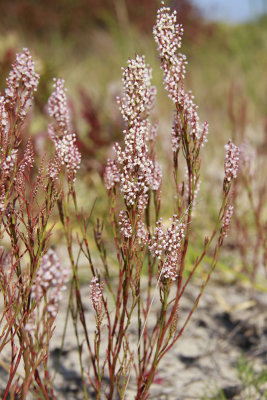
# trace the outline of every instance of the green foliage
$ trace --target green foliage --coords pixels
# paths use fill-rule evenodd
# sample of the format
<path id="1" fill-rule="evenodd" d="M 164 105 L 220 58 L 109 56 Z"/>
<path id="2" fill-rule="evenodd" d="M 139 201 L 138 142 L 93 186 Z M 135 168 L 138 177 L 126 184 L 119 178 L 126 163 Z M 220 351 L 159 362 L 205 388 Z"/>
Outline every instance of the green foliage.
<path id="1" fill-rule="evenodd" d="M 261 399 L 267 399 L 267 368 L 257 372 L 252 362 L 247 359 L 242 355 L 239 360 L 237 364 L 237 369 L 238 377 L 241 383 L 246 394 L 246 400 L 251 400 L 260 398 Z"/>

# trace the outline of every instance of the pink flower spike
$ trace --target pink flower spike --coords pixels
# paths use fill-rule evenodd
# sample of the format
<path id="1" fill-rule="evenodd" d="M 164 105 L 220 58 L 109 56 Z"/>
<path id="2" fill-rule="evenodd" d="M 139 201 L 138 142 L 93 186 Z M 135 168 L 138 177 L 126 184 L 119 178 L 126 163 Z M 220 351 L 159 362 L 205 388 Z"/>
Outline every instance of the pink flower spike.
<path id="1" fill-rule="evenodd" d="M 234 208 L 233 206 L 229 205 L 225 212 L 224 216 L 223 217 L 222 233 L 222 237 L 225 238 L 228 236 L 229 228 L 230 230 L 231 219 L 233 214 Z"/>
<path id="2" fill-rule="evenodd" d="M 239 164 L 239 149 L 230 139 L 227 144 L 226 146 L 225 144 L 225 159 L 224 163 L 225 173 L 225 177 L 228 182 L 237 177 L 237 175 Z"/>
<path id="3" fill-rule="evenodd" d="M 94 276 L 91 281 L 90 286 L 91 291 L 90 296 L 93 307 L 98 316 L 100 316 L 102 312 L 103 300 L 103 292 L 102 294 L 103 288 L 103 282 L 100 286 L 98 278 L 95 276 Z"/>
<path id="4" fill-rule="evenodd" d="M 7 79 L 7 87 L 5 91 L 5 100 L 7 108 L 14 108 L 18 118 L 23 121 L 31 105 L 34 91 L 36 91 L 39 80 L 39 75 L 35 71 L 34 61 L 33 61 L 28 49 L 24 48 L 22 53 L 18 53 L 16 56 L 16 59 L 14 63 Z"/>
<path id="5" fill-rule="evenodd" d="M 81 159 L 81 155 L 76 144 L 76 134 L 71 131 L 69 110 L 67 104 L 66 90 L 64 86 L 64 79 L 59 79 L 55 80 L 54 89 L 48 101 L 48 111 L 50 116 L 54 119 L 56 127 L 51 124 L 48 127 L 48 134 L 50 138 L 54 143 L 56 152 L 55 160 L 49 168 L 49 174 L 52 179 L 56 179 L 59 172 L 59 165 L 65 166 L 67 171 L 67 177 L 70 184 L 75 182 L 77 172 L 80 166 Z"/>

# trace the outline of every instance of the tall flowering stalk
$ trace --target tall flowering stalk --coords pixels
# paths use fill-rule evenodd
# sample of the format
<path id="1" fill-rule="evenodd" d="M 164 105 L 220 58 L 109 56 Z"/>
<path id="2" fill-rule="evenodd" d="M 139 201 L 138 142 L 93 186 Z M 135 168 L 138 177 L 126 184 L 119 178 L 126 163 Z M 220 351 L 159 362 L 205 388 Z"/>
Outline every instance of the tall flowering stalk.
<path id="1" fill-rule="evenodd" d="M 137 56 L 128 62 L 127 66 L 123 71 L 123 96 L 118 100 L 123 118 L 126 124 L 124 135 L 124 148 L 114 144 L 115 158 L 108 161 L 104 176 L 104 180 L 110 199 L 110 218 L 113 229 L 119 269 L 119 279 L 117 293 L 109 282 L 103 289 L 109 289 L 114 299 L 115 315 L 111 318 L 103 296 L 102 301 L 106 311 L 105 321 L 108 326 L 108 350 L 102 366 L 108 365 L 110 382 L 109 391 L 106 395 L 111 400 L 115 388 L 124 399 L 132 365 L 136 375 L 136 399 L 146 399 L 160 361 L 181 336 L 194 311 L 216 265 L 220 249 L 229 229 L 233 209 L 230 203 L 230 194 L 232 182 L 237 173 L 239 150 L 231 141 L 226 145 L 225 166 L 225 177 L 223 185 L 223 198 L 216 225 L 210 237 L 205 239 L 202 253 L 195 259 L 189 276 L 185 281 L 184 276 L 188 246 L 191 239 L 192 210 L 196 203 L 196 198 L 200 183 L 201 149 L 207 141 L 208 123 L 200 125 L 193 94 L 185 89 L 186 57 L 179 52 L 183 30 L 182 26 L 176 23 L 176 13 L 163 5 L 158 12 L 156 24 L 153 31 L 159 52 L 165 87 L 175 108 L 171 138 L 173 157 L 173 171 L 176 193 L 174 205 L 174 213 L 166 227 L 160 215 L 160 199 L 162 174 L 155 153 L 155 131 L 149 120 L 149 115 L 154 103 L 155 89 L 150 85 L 151 71 L 145 63 L 144 57 Z M 184 323 L 179 327 L 179 304 L 183 294 L 195 271 L 205 257 L 214 239 L 216 241 L 210 270 Z M 161 303 L 161 309 L 154 327 L 147 329 L 147 323 L 151 304 L 155 298 L 152 293 L 154 279 L 157 279 L 156 287 Z M 137 313 L 138 327 L 137 354 L 132 347 L 128 331 L 134 312 Z M 141 286 L 142 272 L 145 268 L 148 273 L 145 295 Z M 185 161 L 186 174 L 182 177 L 180 167 L 182 157 Z M 109 281 L 109 275 L 105 272 L 104 277 L 105 282 Z M 99 244 L 99 249 L 103 254 L 103 249 Z M 104 267 L 107 260 L 103 257 Z"/>
<path id="2" fill-rule="evenodd" d="M 151 124 L 150 116 L 155 100 L 156 90 L 151 84 L 151 68 L 146 64 L 144 56 L 136 56 L 128 61 L 122 75 L 123 93 L 118 102 L 125 125 L 123 145 L 114 144 L 114 158 L 108 160 L 104 175 L 104 179 L 109 199 L 109 215 L 117 261 L 116 280 L 111 270 L 103 236 L 104 225 L 98 219 L 93 233 L 103 266 L 92 262 L 87 231 L 90 216 L 79 210 L 76 197 L 75 182 L 81 159 L 71 123 L 63 79 L 54 80 L 54 89 L 48 102 L 48 111 L 51 121 L 48 127 L 48 135 L 54 147 L 54 154 L 47 164 L 44 158 L 36 169 L 33 146 L 29 140 L 24 150 L 20 149 L 21 130 L 33 99 L 38 80 L 28 49 L 18 56 L 7 81 L 7 89 L 4 96 L 0 98 L 1 169 L 0 174 L 0 235 L 8 238 L 10 250 L 0 247 L 0 287 L 4 302 L 4 312 L 0 322 L 2 328 L 0 350 L 10 344 L 10 362 L 9 377 L 3 398 L 7 399 L 10 391 L 25 400 L 31 388 L 37 398 L 56 399 L 48 368 L 49 344 L 52 336 L 60 298 L 68 278 L 69 269 L 63 266 L 49 245 L 49 239 L 53 228 L 48 225 L 56 204 L 65 237 L 72 275 L 70 286 L 68 309 L 71 313 L 77 344 L 85 400 L 89 397 L 87 377 L 96 399 L 125 398 L 129 381 L 135 372 L 136 400 L 148 399 L 150 388 L 161 360 L 181 336 L 194 311 L 216 265 L 220 249 L 229 230 L 233 209 L 231 202 L 231 188 L 238 171 L 239 150 L 230 140 L 226 146 L 222 203 L 213 233 L 204 239 L 203 249 L 193 263 L 189 276 L 185 279 L 188 246 L 191 240 L 192 213 L 200 183 L 201 149 L 206 141 L 208 123 L 200 124 L 192 92 L 185 90 L 186 57 L 179 52 L 183 30 L 176 22 L 176 13 L 163 5 L 158 12 L 154 33 L 158 48 L 165 86 L 175 110 L 170 140 L 172 144 L 175 197 L 169 220 L 160 215 L 162 172 L 156 156 L 155 143 L 158 124 Z M 215 241 L 210 269 L 184 322 L 180 323 L 180 301 L 194 273 L 210 249 Z M 79 257 L 81 253 L 87 258 L 92 278 L 86 302 L 91 298 L 91 310 L 95 317 L 95 332 L 89 332 L 79 282 Z M 149 315 L 153 301 L 159 301 L 159 312 L 148 325 Z M 80 247 L 78 257 L 74 256 L 74 223 L 79 226 L 76 238 Z M 20 362 L 25 366 L 23 379 L 14 379 Z M 83 350 L 89 355 L 90 365 L 84 364 Z M 186 174 L 181 173 L 181 162 L 186 165 Z M 137 319 L 137 327 L 133 326 L 133 318 Z M 105 348 L 103 338 L 104 334 L 107 339 Z M 137 335 L 130 336 L 133 328 Z"/>
<path id="3" fill-rule="evenodd" d="M 140 283 L 141 273 L 148 247 L 150 234 L 149 217 L 148 211 L 150 199 L 154 197 L 155 211 L 157 216 L 160 209 L 161 169 L 155 157 L 154 144 L 156 134 L 155 127 L 149 120 L 149 115 L 154 103 L 156 90 L 151 84 L 151 68 L 145 64 L 145 58 L 137 55 L 134 59 L 128 61 L 127 67 L 123 71 L 123 96 L 118 101 L 123 118 L 126 124 L 126 128 L 124 132 L 124 150 L 118 144 L 114 144 L 115 160 L 109 160 L 105 171 L 104 178 L 110 199 L 110 216 L 114 234 L 119 266 L 119 280 L 117 292 L 114 296 L 116 309 L 114 321 L 108 320 L 110 325 L 109 348 L 107 360 L 111 380 L 110 397 L 114 390 L 114 383 L 118 382 L 119 376 L 114 379 L 117 364 L 121 365 L 122 375 L 122 384 L 116 387 L 122 397 L 126 384 L 127 367 L 119 359 L 120 353 L 127 350 L 129 346 L 127 334 L 133 311 L 137 307 L 139 325 L 138 330 L 139 340 L 141 337 L 142 327 L 141 323 L 142 315 L 148 313 L 149 297 L 145 307 L 140 295 Z M 115 209 L 119 190 L 124 202 L 124 208 L 117 217 Z M 152 273 L 147 286 L 151 287 Z M 152 262 L 148 267 L 152 270 Z"/>

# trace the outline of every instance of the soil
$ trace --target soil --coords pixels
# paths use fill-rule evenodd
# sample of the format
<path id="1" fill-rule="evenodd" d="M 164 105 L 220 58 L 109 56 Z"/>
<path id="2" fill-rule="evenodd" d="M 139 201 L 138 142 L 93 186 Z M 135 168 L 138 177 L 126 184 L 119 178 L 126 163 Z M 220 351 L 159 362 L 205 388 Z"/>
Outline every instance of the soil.
<path id="1" fill-rule="evenodd" d="M 249 289 L 240 287 L 236 285 L 221 285 L 214 282 L 207 288 L 196 311 L 181 338 L 177 343 L 162 360 L 150 392 L 150 398 L 156 400 L 224 399 L 266 399 L 266 395 L 259 391 L 254 397 L 253 391 L 244 390 L 242 383 L 238 378 L 236 365 L 242 354 L 252 364 L 256 374 L 267 367 L 267 295 L 260 292 L 250 293 Z M 71 322 L 68 322 L 66 340 L 54 384 L 54 388 L 57 399 L 79 400 L 84 398 L 80 374 L 76 341 Z M 57 326 L 51 344 L 51 372 L 57 365 L 65 316 L 64 305 L 67 301 L 65 298 L 57 319 Z M 199 289 L 194 285 L 184 296 L 180 310 L 182 315 L 186 316 L 191 307 Z M 88 305 L 85 310 L 89 321 L 94 318 L 90 305 L 89 296 L 89 287 L 82 287 L 82 299 L 88 298 Z M 126 400 L 134 399 L 135 393 L 134 376 L 129 383 Z M 4 368 L 0 367 L 0 388 L 4 390 L 7 374 Z M 153 321 L 153 313 L 157 312 L 160 303 L 155 300 L 149 320 Z M 135 320 L 130 328 L 134 338 L 135 326 Z M 89 327 L 89 334 L 93 335 L 94 327 L 92 323 Z M 260 387 L 267 389 L 267 381 Z M 85 358 L 85 365 L 90 365 L 89 360 Z"/>

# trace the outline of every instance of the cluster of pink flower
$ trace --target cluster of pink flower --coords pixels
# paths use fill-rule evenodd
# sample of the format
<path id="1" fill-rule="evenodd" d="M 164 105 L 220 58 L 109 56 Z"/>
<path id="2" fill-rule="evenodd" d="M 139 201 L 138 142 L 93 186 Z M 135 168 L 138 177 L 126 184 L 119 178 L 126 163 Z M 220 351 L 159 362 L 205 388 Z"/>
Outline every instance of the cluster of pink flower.
<path id="1" fill-rule="evenodd" d="M 132 228 L 130 220 L 125 211 L 120 211 L 119 216 L 119 224 L 121 227 L 120 231 L 122 236 L 127 239 L 131 237 L 132 235 Z"/>
<path id="2" fill-rule="evenodd" d="M 162 223 L 162 218 L 157 222 L 154 235 L 151 240 L 151 243 L 149 247 L 151 253 L 153 257 L 157 257 L 161 262 L 161 273 L 164 278 L 168 279 L 175 280 L 177 276 L 177 266 L 179 262 L 180 252 L 182 241 L 184 236 L 185 224 L 180 221 L 175 214 L 171 220 L 171 225 L 166 229 Z"/>
<path id="3" fill-rule="evenodd" d="M 5 157 L 5 158 L 3 157 L 1 164 L 1 177 L 5 179 L 6 178 L 10 175 L 14 168 L 16 162 L 17 156 L 17 149 L 11 149 L 10 154 Z M 3 149 L 1 149 L 0 152 L 3 153 Z"/>
<path id="4" fill-rule="evenodd" d="M 0 200 L 0 212 L 3 213 L 7 206 L 8 202 L 7 193 L 11 194 L 10 186 L 14 180 L 17 161 L 18 148 L 20 141 L 20 127 L 24 120 L 32 104 L 34 90 L 36 91 L 39 79 L 39 75 L 34 71 L 34 63 L 28 50 L 24 48 L 23 52 L 16 55 L 16 60 L 14 63 L 7 79 L 7 87 L 5 91 L 5 95 L 0 97 L 0 185 L 1 189 Z M 33 155 L 28 152 L 30 146 L 27 146 L 25 154 L 19 170 L 22 171 L 26 164 L 30 167 L 33 163 Z M 19 179 L 24 181 L 24 177 L 18 171 L 16 179 L 18 187 Z"/>
<path id="5" fill-rule="evenodd" d="M 127 122 L 127 127 L 124 131 L 124 148 L 123 150 L 117 142 L 114 146 L 115 156 L 115 160 L 108 160 L 104 175 L 104 181 L 107 189 L 110 190 L 114 188 L 116 184 L 120 184 L 120 190 L 123 196 L 127 210 L 133 209 L 137 211 L 137 221 L 133 221 L 129 218 L 129 214 L 124 211 L 120 212 L 120 222 L 122 238 L 127 239 L 135 232 L 135 236 L 139 243 L 147 244 L 148 234 L 143 222 L 144 212 L 146 208 L 148 200 L 148 190 L 159 191 L 161 187 L 162 174 L 161 167 L 155 159 L 152 150 L 155 141 L 157 125 L 151 125 L 148 118 L 151 110 L 153 106 L 156 92 L 155 88 L 151 84 L 151 71 L 150 67 L 146 65 L 144 57 L 136 56 L 133 60 L 129 59 L 127 67 L 123 71 L 123 96 L 118 100 L 123 119 Z"/>
<path id="6" fill-rule="evenodd" d="M 58 132 L 63 136 L 69 133 L 70 123 L 70 115 L 68 106 L 67 101 L 66 93 L 66 89 L 64 86 L 64 79 L 58 79 L 54 78 L 54 89 L 48 101 L 48 112 L 50 116 L 54 119 L 57 125 Z"/>
<path id="7" fill-rule="evenodd" d="M 108 190 L 112 189 L 116 184 L 120 182 L 120 173 L 119 169 L 114 160 L 110 159 L 108 159 L 106 167 L 104 173 L 104 182 L 107 189 Z"/>
<path id="8" fill-rule="evenodd" d="M 146 117 L 153 106 L 156 93 L 155 87 L 151 86 L 152 71 L 150 67 L 145 64 L 145 57 L 136 55 L 135 59 L 128 59 L 128 65 L 123 71 L 123 79 L 122 77 L 124 93 L 122 99 L 118 98 L 123 119 L 131 126 L 135 124 L 136 119 L 139 120 L 142 115 Z"/>
<path id="9" fill-rule="evenodd" d="M 98 316 L 102 313 L 103 301 L 103 296 L 102 292 L 103 286 L 103 282 L 100 286 L 98 278 L 95 276 L 94 276 L 91 281 L 90 286 L 90 290 L 91 290 L 90 294 L 90 298 L 94 309 Z"/>
<path id="10" fill-rule="evenodd" d="M 123 195 L 127 207 L 132 207 L 135 205 L 139 208 L 144 208 L 143 202 L 147 202 L 147 193 L 149 189 L 155 190 L 159 190 L 161 183 L 161 169 L 157 162 L 151 158 L 148 146 L 148 140 L 155 136 L 154 127 L 152 127 L 148 119 L 149 113 L 153 106 L 156 90 L 151 85 L 151 69 L 145 63 L 144 57 L 137 56 L 134 60 L 128 60 L 128 65 L 123 74 L 123 84 L 124 94 L 122 98 L 118 100 L 119 102 L 122 115 L 128 126 L 124 132 L 125 136 L 125 147 L 123 151 L 117 142 L 114 147 L 115 153 L 115 161 L 109 159 L 105 172 L 105 183 L 108 190 L 112 189 L 116 183 L 120 182 L 120 189 Z"/>
<path id="11" fill-rule="evenodd" d="M 33 96 L 33 92 L 37 90 L 37 86 L 39 81 L 39 74 L 36 73 L 34 67 L 34 63 L 28 49 L 24 48 L 22 53 L 17 54 L 15 63 L 13 65 L 9 75 L 7 79 L 7 87 L 5 91 L 5 102 L 8 109 L 16 109 L 16 115 L 19 120 L 23 120 L 25 117 L 31 105 L 32 100 Z"/>
<path id="12" fill-rule="evenodd" d="M 8 114 L 6 108 L 6 101 L 4 96 L 1 96 L 0 99 L 0 132 L 1 144 L 3 148 L 6 148 L 7 147 L 8 139 L 8 130 L 9 126 Z"/>
<path id="13" fill-rule="evenodd" d="M 67 172 L 68 181 L 71 183 L 75 182 L 77 170 L 79 169 L 81 160 L 81 155 L 76 144 L 76 134 L 71 132 L 69 111 L 67 103 L 66 90 L 64 86 L 64 79 L 56 79 L 54 85 L 54 89 L 48 101 L 48 112 L 55 122 L 55 127 L 51 124 L 49 124 L 48 133 L 55 146 L 56 153 L 54 161 L 50 163 L 49 170 L 49 174 L 52 179 L 57 179 L 60 169 L 60 167 L 65 165 Z"/>
<path id="14" fill-rule="evenodd" d="M 194 97 L 191 91 L 186 92 L 184 86 L 184 81 L 186 70 L 186 56 L 179 52 L 183 31 L 182 25 L 177 24 L 176 11 L 171 13 L 170 8 L 165 7 L 163 2 L 163 7 L 158 10 L 157 19 L 153 31 L 155 39 L 161 59 L 161 66 L 164 76 L 165 87 L 171 99 L 179 112 L 175 116 L 172 132 L 172 142 L 173 152 L 178 152 L 182 135 L 186 128 L 190 138 L 198 140 L 198 146 L 203 145 L 207 140 L 208 126 L 207 121 L 200 129 L 199 122 L 199 118 L 197 112 L 197 107 L 193 102 Z"/>
<path id="15" fill-rule="evenodd" d="M 228 236 L 229 228 L 230 230 L 231 220 L 234 210 L 234 207 L 230 205 L 229 205 L 226 210 L 223 217 L 223 223 L 221 233 L 223 238 L 225 238 Z"/>
<path id="16" fill-rule="evenodd" d="M 225 175 L 225 179 L 229 182 L 233 181 L 231 180 L 237 177 L 238 168 L 239 164 L 239 149 L 230 139 L 227 144 L 225 146 L 225 159 L 224 163 Z"/>

